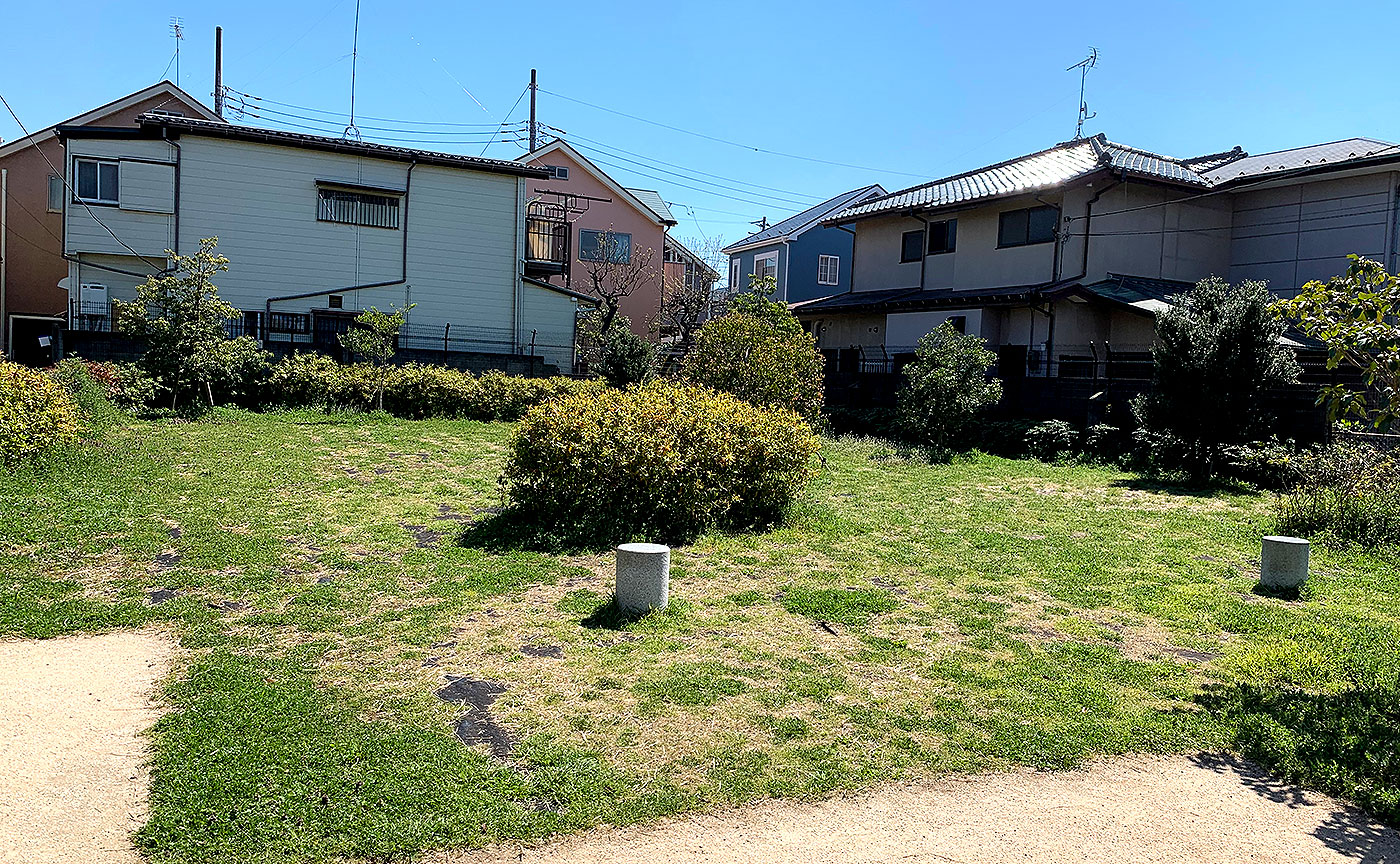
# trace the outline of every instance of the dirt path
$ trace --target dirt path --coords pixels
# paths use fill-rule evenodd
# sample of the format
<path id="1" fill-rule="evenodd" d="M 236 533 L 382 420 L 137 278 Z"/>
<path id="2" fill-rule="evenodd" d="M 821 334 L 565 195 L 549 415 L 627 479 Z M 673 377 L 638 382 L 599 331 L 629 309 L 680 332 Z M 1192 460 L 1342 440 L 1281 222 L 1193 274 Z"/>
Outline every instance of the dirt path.
<path id="1" fill-rule="evenodd" d="M 0 861 L 45 864 L 52 862 L 139 862 L 128 835 L 144 819 L 146 780 L 144 769 L 145 740 L 139 736 L 159 715 L 149 696 L 168 669 L 174 644 L 158 634 L 124 632 L 91 637 L 70 637 L 33 642 L 0 642 Z"/>
<path id="2" fill-rule="evenodd" d="M 1247 762 L 1201 754 L 1194 757 L 1138 757 L 1103 761 L 1080 771 L 1057 773 L 1016 772 L 949 779 L 922 786 L 891 786 L 866 795 L 811 804 L 770 801 L 718 815 L 676 819 L 637 829 L 599 829 L 536 849 L 513 847 L 429 859 L 460 864 L 594 864 L 727 864 L 747 861 L 768 864 L 948 864 L 1008 864 L 1014 862 L 1201 862 L 1206 864 L 1360 862 L 1400 862 L 1400 834 L 1329 798 L 1281 784 Z"/>

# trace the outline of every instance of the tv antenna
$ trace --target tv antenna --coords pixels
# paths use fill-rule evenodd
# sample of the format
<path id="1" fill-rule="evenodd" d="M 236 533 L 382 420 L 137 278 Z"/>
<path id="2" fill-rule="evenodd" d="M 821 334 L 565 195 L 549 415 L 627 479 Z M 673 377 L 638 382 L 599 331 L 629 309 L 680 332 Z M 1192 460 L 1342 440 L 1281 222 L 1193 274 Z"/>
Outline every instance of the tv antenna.
<path id="1" fill-rule="evenodd" d="M 356 87 L 358 37 L 358 28 L 360 13 L 360 0 L 356 0 L 354 24 L 354 33 L 352 43 L 352 65 L 349 123 L 342 134 L 345 139 L 361 140 L 361 132 L 355 124 L 354 118 Z"/>
<path id="2" fill-rule="evenodd" d="M 759 220 L 755 220 L 749 223 L 757 227 L 758 227 L 760 231 L 767 230 L 769 224 L 766 215 Z"/>
<path id="3" fill-rule="evenodd" d="M 180 80 L 180 45 L 184 38 L 183 29 L 183 19 L 178 16 L 172 16 L 169 20 L 170 31 L 175 41 L 175 55 L 174 59 L 175 73 L 175 82 L 178 87 Z"/>
<path id="4" fill-rule="evenodd" d="M 1085 99 L 1085 88 L 1088 71 L 1096 66 L 1099 55 L 1097 49 L 1091 46 L 1089 50 L 1089 55 L 1083 60 L 1067 68 L 1066 72 L 1078 68 L 1081 72 L 1081 82 L 1076 130 L 1073 140 L 1079 140 L 1082 136 L 1083 127 L 1086 120 L 1091 119 L 1097 116 L 1096 112 L 1089 113 Z"/>

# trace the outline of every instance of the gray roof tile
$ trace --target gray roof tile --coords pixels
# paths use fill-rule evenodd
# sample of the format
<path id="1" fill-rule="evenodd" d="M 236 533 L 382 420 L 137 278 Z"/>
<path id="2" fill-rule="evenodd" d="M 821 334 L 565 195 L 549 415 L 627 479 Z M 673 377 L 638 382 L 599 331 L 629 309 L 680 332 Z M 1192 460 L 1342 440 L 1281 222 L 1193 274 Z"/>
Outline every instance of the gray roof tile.
<path id="1" fill-rule="evenodd" d="M 662 220 L 674 224 L 678 224 L 667 204 L 657 191 L 624 187 L 627 191 L 649 208 Z"/>
<path id="2" fill-rule="evenodd" d="M 1400 156 L 1400 145 L 1375 139 L 1358 137 L 1338 141 L 1243 157 L 1206 171 L 1206 176 L 1215 184 L 1271 173 L 1327 165 L 1375 156 L 1392 155 Z"/>
<path id="3" fill-rule="evenodd" d="M 896 192 L 846 209 L 835 217 L 842 220 L 900 210 L 928 209 L 1056 187 L 1085 176 L 1096 170 L 1110 168 L 1141 176 L 1206 188 L 1212 184 L 1185 161 L 1113 143 L 1101 134 L 1089 138 L 1063 143 L 1042 151 Z"/>

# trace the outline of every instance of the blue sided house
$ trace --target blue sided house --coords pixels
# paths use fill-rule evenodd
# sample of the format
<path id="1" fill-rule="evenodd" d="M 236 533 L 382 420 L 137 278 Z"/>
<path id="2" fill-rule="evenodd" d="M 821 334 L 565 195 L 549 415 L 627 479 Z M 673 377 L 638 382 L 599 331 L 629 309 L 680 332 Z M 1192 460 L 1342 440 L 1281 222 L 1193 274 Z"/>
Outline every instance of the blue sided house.
<path id="1" fill-rule="evenodd" d="M 877 184 L 849 191 L 781 221 L 724 248 L 722 252 L 729 256 L 729 283 L 731 290 L 747 288 L 751 276 L 776 278 L 777 287 L 773 299 L 787 303 L 795 303 L 825 297 L 849 291 L 851 283 L 852 234 L 840 228 L 821 226 L 823 220 L 846 209 L 888 194 Z"/>

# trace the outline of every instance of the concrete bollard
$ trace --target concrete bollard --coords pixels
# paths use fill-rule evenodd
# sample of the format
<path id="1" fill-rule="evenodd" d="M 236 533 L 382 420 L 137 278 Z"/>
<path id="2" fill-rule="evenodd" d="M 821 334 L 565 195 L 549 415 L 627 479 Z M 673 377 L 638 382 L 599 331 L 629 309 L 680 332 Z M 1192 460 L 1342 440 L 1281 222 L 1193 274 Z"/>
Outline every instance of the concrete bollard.
<path id="1" fill-rule="evenodd" d="M 669 598 L 669 577 L 670 549 L 666 545 L 647 543 L 628 543 L 616 547 L 616 571 L 615 594 L 617 606 L 622 613 L 628 615 L 638 615 L 665 608 Z"/>
<path id="2" fill-rule="evenodd" d="M 1265 536 L 1262 541 L 1260 583 L 1263 587 L 1278 589 L 1295 589 L 1300 587 L 1308 577 L 1309 559 L 1309 541 L 1299 538 L 1279 536 Z"/>

